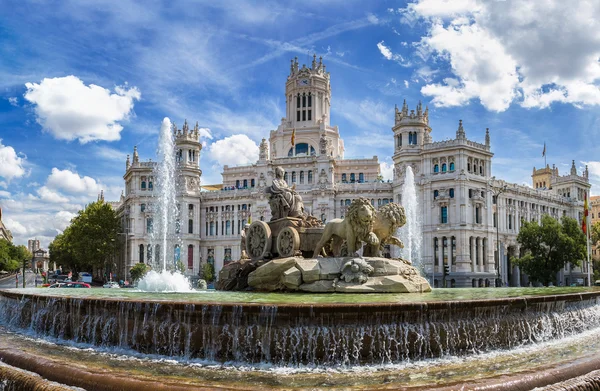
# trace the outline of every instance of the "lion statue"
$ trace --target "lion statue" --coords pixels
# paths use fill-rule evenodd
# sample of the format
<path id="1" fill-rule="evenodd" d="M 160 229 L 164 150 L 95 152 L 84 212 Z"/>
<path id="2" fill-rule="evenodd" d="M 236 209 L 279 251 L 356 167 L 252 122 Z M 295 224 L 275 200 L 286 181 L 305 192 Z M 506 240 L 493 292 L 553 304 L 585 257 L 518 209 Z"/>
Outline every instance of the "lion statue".
<path id="1" fill-rule="evenodd" d="M 346 241 L 348 253 L 351 257 L 362 245 L 365 241 L 368 245 L 377 246 L 379 241 L 377 237 L 373 232 L 373 224 L 376 213 L 375 209 L 367 198 L 361 197 L 352 201 L 345 219 L 333 219 L 325 225 L 324 231 L 315 249 L 313 256 L 316 258 L 321 252 L 326 244 L 333 238 L 332 250 L 335 256 L 339 256 L 342 243 Z"/>
<path id="2" fill-rule="evenodd" d="M 394 236 L 395 231 L 406 224 L 406 217 L 404 208 L 400 205 L 392 202 L 381 207 L 377 212 L 373 225 L 373 231 L 378 239 L 378 243 L 374 245 L 370 244 L 365 247 L 363 254 L 364 256 L 375 257 L 381 257 L 383 246 L 387 244 L 393 244 L 403 249 L 404 246 L 401 240 Z"/>

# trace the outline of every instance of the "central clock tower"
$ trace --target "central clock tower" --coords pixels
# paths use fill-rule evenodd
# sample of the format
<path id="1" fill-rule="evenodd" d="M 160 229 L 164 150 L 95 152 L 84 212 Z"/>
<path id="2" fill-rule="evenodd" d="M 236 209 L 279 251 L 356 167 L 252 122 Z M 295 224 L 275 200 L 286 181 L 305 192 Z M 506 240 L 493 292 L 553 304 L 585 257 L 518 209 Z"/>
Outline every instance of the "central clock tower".
<path id="1" fill-rule="evenodd" d="M 315 54 L 310 68 L 304 65 L 300 68 L 297 57 L 291 60 L 290 71 L 286 85 L 286 117 L 293 128 L 311 127 L 322 123 L 328 126 L 329 124 L 331 92 L 330 83 L 330 76 L 320 56 L 318 63 Z"/>

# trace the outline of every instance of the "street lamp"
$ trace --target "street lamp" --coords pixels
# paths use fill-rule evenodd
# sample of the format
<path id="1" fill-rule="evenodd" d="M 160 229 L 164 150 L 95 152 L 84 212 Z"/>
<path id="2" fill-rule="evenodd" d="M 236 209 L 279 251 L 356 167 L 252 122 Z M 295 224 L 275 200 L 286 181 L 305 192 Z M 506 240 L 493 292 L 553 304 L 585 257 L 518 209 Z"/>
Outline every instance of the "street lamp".
<path id="1" fill-rule="evenodd" d="M 507 190 L 507 184 L 502 187 L 488 189 L 490 190 L 495 198 L 496 202 L 496 220 L 497 242 L 497 256 L 495 260 L 496 272 L 497 276 L 496 277 L 496 287 L 500 286 L 501 288 L 502 284 L 500 269 L 501 265 L 500 258 L 500 253 L 499 230 L 499 207 L 498 196 L 503 193 Z M 490 182 L 490 186 L 492 186 L 492 182 Z M 495 180 L 495 177 L 491 178 Z"/>
<path id="2" fill-rule="evenodd" d="M 128 232 L 123 232 L 121 233 L 117 233 L 117 235 L 125 235 L 125 255 L 123 261 L 123 270 L 122 279 L 125 280 L 127 279 L 127 275 L 128 255 L 128 238 L 131 234 Z"/>

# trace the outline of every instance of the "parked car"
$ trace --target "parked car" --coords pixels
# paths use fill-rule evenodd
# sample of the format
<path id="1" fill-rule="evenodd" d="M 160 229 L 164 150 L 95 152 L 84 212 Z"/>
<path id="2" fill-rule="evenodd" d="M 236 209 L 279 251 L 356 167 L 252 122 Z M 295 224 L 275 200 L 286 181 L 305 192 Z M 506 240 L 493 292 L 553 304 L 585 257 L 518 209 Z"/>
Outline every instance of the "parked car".
<path id="1" fill-rule="evenodd" d="M 119 284 L 115 281 L 110 281 L 103 285 L 103 288 L 120 288 Z"/>
<path id="2" fill-rule="evenodd" d="M 79 272 L 79 276 L 78 281 L 80 281 L 86 283 L 91 283 L 92 281 L 92 274 L 87 272 Z"/>
<path id="3" fill-rule="evenodd" d="M 49 288 L 91 288 L 90 284 L 85 283 L 81 282 L 67 282 L 63 283 L 56 283 L 49 286 Z"/>

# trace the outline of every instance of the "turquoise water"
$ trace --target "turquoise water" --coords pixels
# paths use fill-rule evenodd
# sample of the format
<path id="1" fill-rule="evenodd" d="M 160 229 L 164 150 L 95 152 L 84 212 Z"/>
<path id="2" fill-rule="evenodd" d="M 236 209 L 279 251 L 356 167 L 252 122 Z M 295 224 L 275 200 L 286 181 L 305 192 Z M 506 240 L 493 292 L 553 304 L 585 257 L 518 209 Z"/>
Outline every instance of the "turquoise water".
<path id="1" fill-rule="evenodd" d="M 303 304 L 310 305 L 356 303 L 399 303 L 479 300 L 566 294 L 571 293 L 594 292 L 600 291 L 600 287 L 542 287 L 540 288 L 469 288 L 435 289 L 430 293 L 398 294 L 353 294 L 333 293 L 323 294 L 301 293 L 266 293 L 244 292 L 230 292 L 209 290 L 186 293 L 165 293 L 143 292 L 130 289 L 106 289 L 102 288 L 82 289 L 59 289 L 39 288 L 11 289 L 6 291 L 58 297 L 93 298 L 100 298 L 139 301 L 177 302 L 196 303 L 232 303 L 289 304 Z"/>

